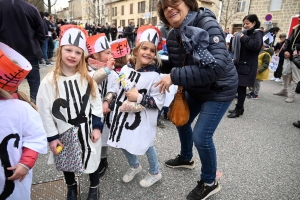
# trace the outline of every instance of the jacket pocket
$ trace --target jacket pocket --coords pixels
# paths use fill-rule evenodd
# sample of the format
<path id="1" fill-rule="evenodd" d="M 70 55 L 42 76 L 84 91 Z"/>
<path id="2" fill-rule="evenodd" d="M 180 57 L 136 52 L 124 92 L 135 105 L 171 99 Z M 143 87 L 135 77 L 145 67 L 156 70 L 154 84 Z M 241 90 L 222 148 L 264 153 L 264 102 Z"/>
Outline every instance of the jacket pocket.
<path id="1" fill-rule="evenodd" d="M 249 74 L 251 70 L 251 66 L 252 62 L 242 61 L 240 62 L 239 62 L 237 66 L 237 70 L 238 74 L 247 75 Z"/>

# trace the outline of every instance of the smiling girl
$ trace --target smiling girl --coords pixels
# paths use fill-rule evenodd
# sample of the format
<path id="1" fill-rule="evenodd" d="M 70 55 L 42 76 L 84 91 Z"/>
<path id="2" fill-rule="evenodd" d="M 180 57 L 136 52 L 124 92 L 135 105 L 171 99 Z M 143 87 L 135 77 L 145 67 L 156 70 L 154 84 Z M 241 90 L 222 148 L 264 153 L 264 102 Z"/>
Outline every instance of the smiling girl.
<path id="1" fill-rule="evenodd" d="M 130 63 L 126 65 L 121 69 L 120 74 L 124 74 L 128 81 L 135 83 L 135 88 L 126 92 L 122 87 L 118 92 L 115 105 L 115 109 L 113 113 L 113 120 L 110 130 L 110 134 L 108 142 L 109 145 L 117 148 L 121 148 L 128 161 L 130 167 L 121 180 L 126 183 L 130 182 L 142 169 L 137 156 L 146 154 L 150 165 L 149 172 L 144 179 L 139 182 L 142 187 L 149 187 L 158 181 L 162 178 L 161 172 L 159 170 L 159 165 L 156 151 L 154 147 L 154 140 L 156 133 L 156 119 L 158 114 L 158 110 L 162 108 L 165 98 L 165 94 L 159 92 L 159 88 L 153 86 L 161 79 L 154 61 L 155 55 L 158 59 L 157 52 L 157 47 L 160 35 L 160 31 L 155 26 L 144 26 L 138 29 L 137 40 L 137 46 L 133 49 L 132 56 Z M 119 109 L 122 103 L 127 100 L 131 102 L 136 102 L 142 105 L 145 109 L 139 112 L 121 112 Z"/>
<path id="2" fill-rule="evenodd" d="M 41 83 L 37 97 L 37 102 L 38 110 L 42 118 L 43 124 L 47 134 L 47 139 L 51 150 L 48 164 L 53 164 L 53 154 L 58 156 L 57 146 L 64 146 L 60 140 L 62 134 L 68 134 L 73 131 L 75 127 L 78 127 L 78 135 L 79 141 L 82 151 L 82 159 L 83 173 L 89 174 L 90 178 L 90 184 L 88 200 L 95 200 L 99 198 L 99 176 L 98 167 L 100 162 L 101 146 L 101 134 L 100 130 L 103 125 L 100 120 L 102 116 L 102 105 L 100 95 L 95 82 L 89 75 L 86 66 L 84 54 L 84 50 L 86 47 L 86 40 L 87 34 L 85 30 L 74 25 L 61 26 L 61 33 L 60 46 L 57 51 L 57 62 L 54 70 L 47 74 Z M 67 199 L 73 200 L 77 199 L 77 185 L 74 172 L 69 172 L 63 171 L 68 188 Z M 72 156 L 70 160 L 74 159 Z"/>

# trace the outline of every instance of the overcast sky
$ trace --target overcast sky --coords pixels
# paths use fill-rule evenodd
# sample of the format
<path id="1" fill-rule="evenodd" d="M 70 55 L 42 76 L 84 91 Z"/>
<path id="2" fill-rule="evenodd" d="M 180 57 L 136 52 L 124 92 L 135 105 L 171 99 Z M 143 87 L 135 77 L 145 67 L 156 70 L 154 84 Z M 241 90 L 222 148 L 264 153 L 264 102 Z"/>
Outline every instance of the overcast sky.
<path id="1" fill-rule="evenodd" d="M 68 7 L 68 0 L 57 0 L 57 2 L 55 6 L 56 11 L 62 10 L 60 9 L 62 8 Z M 51 2 L 54 2 L 54 0 L 51 0 Z"/>

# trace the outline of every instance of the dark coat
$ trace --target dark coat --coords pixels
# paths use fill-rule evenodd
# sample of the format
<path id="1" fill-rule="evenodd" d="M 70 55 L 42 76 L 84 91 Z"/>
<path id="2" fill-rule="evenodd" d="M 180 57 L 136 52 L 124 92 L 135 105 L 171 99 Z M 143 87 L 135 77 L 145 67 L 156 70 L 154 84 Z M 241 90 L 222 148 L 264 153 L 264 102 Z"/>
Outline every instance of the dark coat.
<path id="1" fill-rule="evenodd" d="M 118 32 L 116 27 L 111 27 L 111 35 L 112 37 L 116 37 Z"/>
<path id="2" fill-rule="evenodd" d="M 297 66 L 298 69 L 300 69 L 300 60 L 298 55 L 294 55 L 292 58 L 293 63 Z"/>
<path id="3" fill-rule="evenodd" d="M 300 30 L 300 25 L 298 25 L 294 27 L 293 26 L 293 30 L 291 34 L 288 38 L 287 40 L 286 38 L 285 47 L 283 49 L 284 52 L 287 51 L 291 53 L 289 54 L 293 55 L 293 52 L 296 45 L 300 46 L 300 32 L 298 35 L 298 33 Z M 291 55 L 291 60 L 292 58 L 292 57 Z"/>
<path id="4" fill-rule="evenodd" d="M 244 36 L 240 38 L 241 45 L 239 62 L 238 62 L 237 66 L 236 66 L 239 78 L 239 86 L 251 86 L 251 88 L 254 84 L 257 72 L 258 64 L 258 57 L 259 53 L 261 50 L 263 42 L 263 35 L 262 31 L 253 29 L 245 31 Z"/>
<path id="5" fill-rule="evenodd" d="M 135 37 L 134 33 L 133 32 L 134 29 L 130 26 L 126 27 L 124 32 L 125 38 L 126 36 L 128 40 L 134 41 Z"/>
<path id="6" fill-rule="evenodd" d="M 35 7 L 28 3 L 22 0 L 13 0 L 15 1 L 7 0 L 0 0 L 0 42 L 2 42 L 13 48 L 27 59 L 30 60 L 36 60 L 43 57 L 42 53 L 41 48 L 45 39 L 45 34 L 44 23 L 41 18 L 40 14 Z"/>
<path id="7" fill-rule="evenodd" d="M 190 26 L 195 26 L 203 29 L 207 31 L 209 35 L 209 39 L 210 45 L 206 48 L 214 57 L 217 63 L 213 68 L 209 66 L 203 66 L 194 62 L 193 57 L 189 54 L 187 54 L 184 67 L 182 67 L 186 53 L 185 49 L 180 41 L 180 36 L 175 33 L 174 29 L 170 30 L 167 39 L 167 47 L 169 55 L 169 60 L 163 63 L 161 70 L 164 73 L 171 73 L 172 82 L 176 85 L 182 86 L 190 95 L 199 100 L 204 101 L 221 101 L 225 102 L 232 101 L 234 98 L 237 90 L 238 78 L 236 70 L 225 44 L 225 37 L 221 27 L 217 22 L 214 14 L 208 9 L 204 8 L 200 8 L 194 22 Z"/>

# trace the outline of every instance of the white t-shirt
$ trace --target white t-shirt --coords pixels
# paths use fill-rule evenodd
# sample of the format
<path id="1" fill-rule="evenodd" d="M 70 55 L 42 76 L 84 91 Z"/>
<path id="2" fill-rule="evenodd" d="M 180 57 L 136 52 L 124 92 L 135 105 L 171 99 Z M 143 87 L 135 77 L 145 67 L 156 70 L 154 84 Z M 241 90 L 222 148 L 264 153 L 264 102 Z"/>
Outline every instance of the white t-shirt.
<path id="1" fill-rule="evenodd" d="M 4 189 L 5 181 L 10 182 L 6 179 L 11 176 L 13 172 L 7 177 L 4 176 L 5 169 L 9 166 L 7 165 L 14 166 L 20 161 L 22 154 L 22 148 L 25 147 L 35 151 L 41 154 L 47 154 L 47 144 L 46 135 L 40 115 L 26 102 L 16 99 L 11 99 L 9 100 L 0 100 L 0 148 L 0 194 L 2 194 Z M 30 200 L 30 196 L 32 180 L 32 170 L 29 171 L 25 178 L 21 183 L 19 179 L 12 181 L 14 188 L 10 187 L 8 183 L 6 191 L 9 193 L 8 200 Z M 4 158 L 8 155 L 7 160 Z"/>

